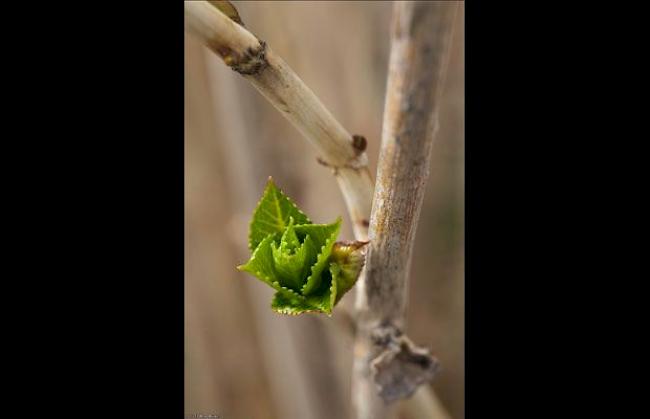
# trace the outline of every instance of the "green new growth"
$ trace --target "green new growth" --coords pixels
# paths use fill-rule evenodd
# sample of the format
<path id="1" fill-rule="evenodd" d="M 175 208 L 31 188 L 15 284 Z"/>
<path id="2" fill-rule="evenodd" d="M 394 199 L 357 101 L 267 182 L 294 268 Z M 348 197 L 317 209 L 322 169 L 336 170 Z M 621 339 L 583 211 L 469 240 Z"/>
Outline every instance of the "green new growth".
<path id="1" fill-rule="evenodd" d="M 333 307 L 338 303 L 344 294 L 352 288 L 358 278 L 364 262 L 364 256 L 361 250 L 366 242 L 336 242 L 342 222 L 340 217 L 330 224 L 315 224 L 269 179 L 263 195 L 255 210 L 250 224 L 249 245 L 252 255 L 248 262 L 237 268 L 253 275 L 273 288 L 276 292 L 271 304 L 272 309 L 279 313 L 295 315 L 306 312 L 319 312 L 331 315 Z"/>

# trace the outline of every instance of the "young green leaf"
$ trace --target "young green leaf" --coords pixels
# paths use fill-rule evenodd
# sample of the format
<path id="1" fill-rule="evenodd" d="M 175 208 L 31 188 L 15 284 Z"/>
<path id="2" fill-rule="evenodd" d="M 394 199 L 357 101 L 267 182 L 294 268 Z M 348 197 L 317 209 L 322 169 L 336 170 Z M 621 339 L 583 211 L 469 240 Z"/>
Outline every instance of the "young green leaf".
<path id="1" fill-rule="evenodd" d="M 271 177 L 268 182 L 263 195 L 256 208 L 250 224 L 249 241 L 249 250 L 254 251 L 261 241 L 270 234 L 278 233 L 282 234 L 288 225 L 290 217 L 292 216 L 296 225 L 305 224 L 310 224 L 311 222 L 307 216 L 285 195 L 275 185 Z"/>
<path id="2" fill-rule="evenodd" d="M 260 242 L 247 263 L 238 267 L 238 269 L 249 273 L 255 276 L 269 285 L 273 287 L 273 283 L 277 281 L 277 275 L 273 258 L 272 248 L 276 235 L 269 235 Z"/>
<path id="3" fill-rule="evenodd" d="M 309 235 L 305 236 L 304 241 L 301 243 L 296 235 L 293 223 L 293 217 L 290 217 L 290 222 L 286 229 L 278 246 L 274 243 L 271 244 L 275 267 L 281 284 L 296 291 L 300 290 L 308 272 L 309 267 L 313 265 L 317 258 L 317 249 L 313 241 Z"/>
<path id="4" fill-rule="evenodd" d="M 255 276 L 276 290 L 271 306 L 273 310 L 280 313 L 296 315 L 306 312 L 319 312 L 331 315 L 333 308 L 341 298 L 355 283 L 363 266 L 364 256 L 361 249 L 365 243 L 360 242 L 346 243 L 336 243 L 342 221 L 340 217 L 331 224 L 313 224 L 305 214 L 269 179 L 264 194 L 255 211 L 250 225 L 249 246 L 253 252 L 249 261 L 237 268 Z"/>
<path id="5" fill-rule="evenodd" d="M 321 283 L 322 273 L 327 266 L 331 251 L 340 230 L 341 221 L 340 216 L 333 224 L 325 225 L 321 225 L 315 224 L 299 226 L 296 229 L 298 233 L 307 235 L 313 237 L 319 251 L 316 263 L 311 266 L 311 274 L 305 283 L 301 291 L 303 295 L 309 295 L 318 289 Z"/>

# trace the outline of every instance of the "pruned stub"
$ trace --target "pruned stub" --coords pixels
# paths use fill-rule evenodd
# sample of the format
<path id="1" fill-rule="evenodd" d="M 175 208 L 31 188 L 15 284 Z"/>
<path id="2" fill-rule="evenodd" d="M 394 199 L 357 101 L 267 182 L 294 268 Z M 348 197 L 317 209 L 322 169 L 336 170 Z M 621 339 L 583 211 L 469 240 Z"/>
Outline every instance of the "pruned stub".
<path id="1" fill-rule="evenodd" d="M 439 361 L 431 355 L 429 349 L 417 346 L 395 326 L 394 325 L 380 326 L 373 330 L 371 337 L 374 345 L 382 349 L 380 354 L 371 361 L 370 368 L 373 379 L 377 387 L 379 396 L 388 404 L 399 399 L 410 397 L 420 385 L 432 380 L 438 371 L 440 366 Z"/>

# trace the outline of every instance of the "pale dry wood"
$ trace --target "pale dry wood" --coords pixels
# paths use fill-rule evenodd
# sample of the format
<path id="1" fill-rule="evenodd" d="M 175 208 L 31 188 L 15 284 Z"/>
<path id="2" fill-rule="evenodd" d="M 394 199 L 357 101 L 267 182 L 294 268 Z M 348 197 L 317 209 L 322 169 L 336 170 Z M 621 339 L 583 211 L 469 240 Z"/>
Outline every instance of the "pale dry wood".
<path id="1" fill-rule="evenodd" d="M 367 167 L 367 158 L 365 152 L 365 140 L 349 134 L 287 64 L 262 41 L 207 2 L 203 1 L 185 2 L 186 29 L 200 39 L 223 59 L 225 63 L 251 82 L 310 142 L 322 156 L 320 162 L 332 168 L 347 205 L 357 240 L 366 240 L 368 236 L 369 217 L 373 192 L 373 183 Z M 449 417 L 429 387 L 418 390 L 417 396 L 408 401 L 409 411 L 416 418 L 424 417 L 441 418 Z M 430 411 L 430 406 L 436 406 L 435 411 Z M 428 411 L 431 415 L 419 416 Z"/>
<path id="2" fill-rule="evenodd" d="M 307 138 L 320 154 L 320 163 L 332 168 L 344 197 L 353 226 L 356 240 L 366 240 L 373 193 L 373 183 L 368 167 L 367 157 L 365 152 L 366 142 L 362 137 L 351 135 L 333 116 L 316 96 L 284 61 L 272 51 L 270 47 L 242 26 L 232 20 L 218 9 L 206 1 L 185 2 L 186 29 L 201 39 L 208 47 L 221 56 L 225 63 L 244 77 Z"/>
<path id="3" fill-rule="evenodd" d="M 392 417 L 396 411 L 389 403 L 400 398 L 409 397 L 419 385 L 431 379 L 437 370 L 437 362 L 425 349 L 415 346 L 404 334 L 407 289 L 413 243 L 428 174 L 432 144 L 437 121 L 437 112 L 457 4 L 453 2 L 394 2 L 391 48 L 381 147 L 369 232 L 370 242 L 367 257 L 365 278 L 361 278 L 357 293 L 356 308 L 358 313 L 353 380 L 353 400 L 358 419 L 379 419 Z"/>

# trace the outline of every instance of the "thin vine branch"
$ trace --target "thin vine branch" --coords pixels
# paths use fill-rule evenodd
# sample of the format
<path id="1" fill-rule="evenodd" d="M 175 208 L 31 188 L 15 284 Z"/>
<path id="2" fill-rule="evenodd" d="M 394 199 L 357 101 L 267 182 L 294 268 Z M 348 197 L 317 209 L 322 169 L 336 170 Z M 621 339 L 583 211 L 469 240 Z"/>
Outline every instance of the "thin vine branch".
<path id="1" fill-rule="evenodd" d="M 295 73 L 264 41 L 260 40 L 243 26 L 221 11 L 218 4 L 213 5 L 206 1 L 185 2 L 186 29 L 200 38 L 206 45 L 223 59 L 224 63 L 239 73 L 245 78 L 308 139 L 320 155 L 319 162 L 332 169 L 345 200 L 353 225 L 355 239 L 365 241 L 367 237 L 373 190 L 373 183 L 368 167 L 368 160 L 365 152 L 366 142 L 362 136 L 351 135 L 333 116 L 316 96 Z"/>
<path id="2" fill-rule="evenodd" d="M 344 197 L 353 226 L 356 240 L 367 240 L 374 185 L 367 166 L 366 141 L 362 136 L 350 135 L 325 107 L 315 95 L 283 60 L 273 52 L 269 46 L 246 29 L 235 8 L 228 1 L 185 1 L 186 30 L 199 38 L 202 42 L 223 59 L 224 63 L 239 73 L 255 86 L 257 90 L 299 130 L 321 155 L 318 162 L 332 169 Z M 435 418 L 448 416 L 429 387 L 410 400 L 411 410 L 418 415 L 428 411 Z M 367 300 L 363 274 L 360 279 L 357 304 Z M 365 392 L 354 400 L 376 400 L 376 387 L 364 386 L 366 390 L 372 389 L 368 398 Z M 357 408 L 358 418 L 379 418 L 384 416 L 367 416 L 372 409 L 361 409 Z M 353 389 L 358 388 L 359 374 L 355 372 Z M 367 325 L 363 316 L 357 327 Z M 357 337 L 356 347 L 364 340 Z M 355 356 L 355 370 L 360 358 Z"/>
<path id="3" fill-rule="evenodd" d="M 358 312 L 353 384 L 353 399 L 358 419 L 378 419 L 391 417 L 394 411 L 386 404 L 401 398 L 410 397 L 420 385 L 432 379 L 438 368 L 438 361 L 430 355 L 428 350 L 414 345 L 404 334 L 408 279 L 414 240 L 430 164 L 432 143 L 437 125 L 437 116 L 457 4 L 453 2 L 400 2 L 394 2 L 391 41 L 391 48 L 380 156 L 369 231 L 370 242 L 366 262 L 366 276 L 360 280 L 357 293 L 356 308 Z"/>

